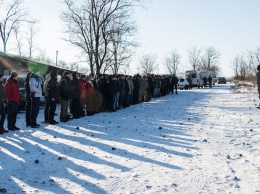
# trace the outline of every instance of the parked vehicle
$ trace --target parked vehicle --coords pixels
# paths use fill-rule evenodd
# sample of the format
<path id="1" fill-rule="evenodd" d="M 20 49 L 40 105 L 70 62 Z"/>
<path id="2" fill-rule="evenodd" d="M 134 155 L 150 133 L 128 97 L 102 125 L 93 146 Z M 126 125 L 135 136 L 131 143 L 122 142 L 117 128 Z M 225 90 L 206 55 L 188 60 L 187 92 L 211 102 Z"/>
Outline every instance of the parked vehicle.
<path id="1" fill-rule="evenodd" d="M 218 84 L 226 84 L 226 78 L 224 77 L 219 77 L 218 80 Z"/>
<path id="2" fill-rule="evenodd" d="M 177 84 L 178 89 L 182 90 L 185 89 L 185 90 L 189 89 L 189 81 L 188 83 L 187 79 L 183 78 L 179 78 L 178 85 Z"/>
<path id="3" fill-rule="evenodd" d="M 192 81 L 192 87 L 196 87 L 201 88 L 203 87 L 203 82 L 202 78 L 200 74 L 200 71 L 194 70 L 188 70 L 190 71 L 186 71 L 186 75 L 187 77 L 190 76 Z"/>

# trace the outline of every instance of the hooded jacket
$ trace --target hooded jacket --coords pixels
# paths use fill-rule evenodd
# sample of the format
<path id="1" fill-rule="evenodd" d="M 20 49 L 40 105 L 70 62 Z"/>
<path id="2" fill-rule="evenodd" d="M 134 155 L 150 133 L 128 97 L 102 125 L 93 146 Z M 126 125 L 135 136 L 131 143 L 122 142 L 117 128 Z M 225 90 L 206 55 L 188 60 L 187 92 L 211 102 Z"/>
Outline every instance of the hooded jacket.
<path id="1" fill-rule="evenodd" d="M 50 78 L 48 79 L 47 88 L 47 97 L 49 100 L 54 99 L 55 99 L 56 102 L 57 100 L 58 94 L 57 79 L 57 72 L 55 71 L 51 71 L 50 74 Z"/>
<path id="2" fill-rule="evenodd" d="M 35 93 L 35 95 L 33 96 L 38 97 L 42 97 L 42 88 L 43 82 L 41 77 L 37 75 L 32 73 L 30 77 L 30 83 L 29 81 L 30 87 L 30 89 L 31 93 Z"/>

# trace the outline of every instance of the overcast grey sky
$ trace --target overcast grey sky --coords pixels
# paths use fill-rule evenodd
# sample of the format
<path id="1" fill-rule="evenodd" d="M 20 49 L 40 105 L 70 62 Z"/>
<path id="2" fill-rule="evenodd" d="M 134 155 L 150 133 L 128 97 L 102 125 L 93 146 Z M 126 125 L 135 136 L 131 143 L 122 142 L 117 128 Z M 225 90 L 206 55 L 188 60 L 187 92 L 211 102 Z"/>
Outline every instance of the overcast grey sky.
<path id="1" fill-rule="evenodd" d="M 181 61 L 185 71 L 189 69 L 188 56 L 187 51 L 193 47 L 204 49 L 211 46 L 218 50 L 221 53 L 220 64 L 223 76 L 229 76 L 233 73 L 230 67 L 230 61 L 234 58 L 236 54 L 240 54 L 249 50 L 253 50 L 260 46 L 260 24 L 259 20 L 260 16 L 260 0 L 152 0 L 152 4 L 145 10 L 140 8 L 134 16 L 136 19 L 139 30 L 137 38 L 140 42 L 140 47 L 137 51 L 137 56 L 133 61 L 133 65 L 137 62 L 138 55 L 145 53 L 157 54 L 160 67 L 160 73 L 167 73 L 162 64 L 164 56 L 173 49 L 177 50 L 182 57 Z M 39 34 L 37 38 L 37 45 L 46 49 L 48 54 L 55 60 L 56 50 L 60 51 L 59 52 L 58 58 L 70 61 L 77 61 L 71 48 L 61 40 L 62 35 L 62 23 L 59 17 L 62 7 L 60 0 L 25 0 L 26 5 L 30 10 L 30 14 L 41 21 Z M 136 67 L 131 73 L 137 73 Z"/>

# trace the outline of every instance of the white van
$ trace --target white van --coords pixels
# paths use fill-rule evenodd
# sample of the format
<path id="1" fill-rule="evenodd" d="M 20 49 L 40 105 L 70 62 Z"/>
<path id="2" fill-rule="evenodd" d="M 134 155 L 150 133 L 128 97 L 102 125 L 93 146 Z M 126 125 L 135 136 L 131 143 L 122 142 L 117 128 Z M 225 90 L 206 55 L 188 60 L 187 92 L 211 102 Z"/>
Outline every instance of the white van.
<path id="1" fill-rule="evenodd" d="M 200 74 L 200 71 L 194 70 L 190 70 L 186 71 L 186 76 L 189 77 L 189 75 L 192 81 L 192 87 L 196 87 L 201 88 L 203 87 L 203 82 L 202 78 Z"/>
<path id="2" fill-rule="evenodd" d="M 183 78 L 179 78 L 178 85 L 177 84 L 178 89 L 182 90 L 185 89 L 185 90 L 189 89 L 189 81 L 188 83 L 187 79 Z"/>

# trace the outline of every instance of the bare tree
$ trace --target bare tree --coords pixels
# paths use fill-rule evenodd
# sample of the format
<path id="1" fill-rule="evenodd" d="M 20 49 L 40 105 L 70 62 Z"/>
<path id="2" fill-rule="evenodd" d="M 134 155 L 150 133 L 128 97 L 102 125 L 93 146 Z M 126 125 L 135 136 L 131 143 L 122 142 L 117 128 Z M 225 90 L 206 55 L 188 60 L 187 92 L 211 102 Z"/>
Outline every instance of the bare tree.
<path id="1" fill-rule="evenodd" d="M 231 67 L 233 70 L 235 74 L 235 79 L 245 80 L 248 74 L 248 72 L 247 63 L 243 55 L 237 55 L 233 60 L 231 64 L 232 64 Z"/>
<path id="2" fill-rule="evenodd" d="M 112 55 L 110 51 L 113 50 L 111 44 L 111 33 L 115 35 L 114 29 L 110 27 L 112 23 L 117 23 L 114 21 L 121 21 L 116 24 L 125 24 L 124 20 L 130 16 L 131 9 L 138 4 L 140 0 L 91 0 L 85 1 L 67 0 L 63 0 L 67 8 L 62 14 L 62 19 L 66 24 L 66 28 L 65 33 L 70 36 L 64 40 L 68 41 L 71 44 L 81 49 L 81 50 L 88 60 L 92 74 L 99 74 L 102 69 L 107 69 L 103 66 L 108 64 L 107 61 L 112 59 L 111 56 Z M 126 35 L 122 33 L 120 31 L 120 35 Z M 123 29 L 121 25 L 119 29 Z"/>
<path id="3" fill-rule="evenodd" d="M 54 62 L 46 53 L 46 49 L 42 50 L 39 50 L 39 52 L 40 52 L 38 56 L 32 58 L 35 60 L 38 60 L 42 62 L 45 62 L 49 64 L 54 64 Z"/>
<path id="4" fill-rule="evenodd" d="M 178 71 L 180 63 L 181 56 L 178 54 L 176 50 L 174 50 L 165 58 L 165 62 L 164 63 L 166 67 L 170 74 L 176 74 Z"/>
<path id="5" fill-rule="evenodd" d="M 34 39 L 37 34 L 37 32 L 40 30 L 37 28 L 37 24 L 40 22 L 38 20 L 34 19 L 30 21 L 28 21 L 29 27 L 28 29 L 29 31 L 27 38 L 28 46 L 28 57 L 31 58 L 33 54 L 36 49 Z"/>
<path id="6" fill-rule="evenodd" d="M 253 51 L 248 51 L 248 70 L 250 75 L 256 75 L 257 71 L 257 66 L 260 65 L 260 47 L 257 48 Z"/>
<path id="7" fill-rule="evenodd" d="M 23 56 L 24 55 L 22 51 L 23 44 L 22 39 L 19 32 L 18 28 L 15 28 L 14 31 L 16 43 L 17 51 L 19 56 Z"/>
<path id="8" fill-rule="evenodd" d="M 201 50 L 200 50 L 195 47 L 194 47 L 188 51 L 188 53 L 189 61 L 193 69 L 194 70 L 198 69 L 200 64 L 201 64 Z"/>
<path id="9" fill-rule="evenodd" d="M 0 33 L 3 45 L 3 49 L 5 53 L 7 49 L 7 44 L 11 34 L 13 33 L 15 29 L 18 29 L 18 27 L 22 21 L 24 21 L 26 16 L 26 12 L 25 9 L 22 8 L 22 4 L 23 0 L 15 0 L 11 3 L 6 5 L 5 6 L 4 1 L 2 1 L 4 5 L 0 7 L 0 14 L 1 12 L 0 19 Z"/>
<path id="10" fill-rule="evenodd" d="M 200 69 L 204 70 L 208 70 L 209 71 L 213 70 L 213 68 L 217 66 L 219 61 L 220 56 L 220 52 L 218 51 L 213 47 L 209 47 L 207 48 L 206 48 L 202 57 L 201 58 L 201 64 Z"/>
<path id="11" fill-rule="evenodd" d="M 34 39 L 37 34 L 38 30 L 39 30 L 36 25 L 37 25 L 39 21 L 35 19 L 32 19 L 32 20 L 24 22 L 25 25 L 21 26 L 19 26 L 16 28 L 14 30 L 17 51 L 19 56 L 23 56 L 25 57 L 32 58 L 33 53 L 37 50 L 35 44 Z"/>
<path id="12" fill-rule="evenodd" d="M 142 74 L 145 75 L 154 73 L 157 68 L 156 59 L 155 55 L 149 54 L 143 54 L 145 55 L 141 56 L 140 61 L 139 61 Z"/>

